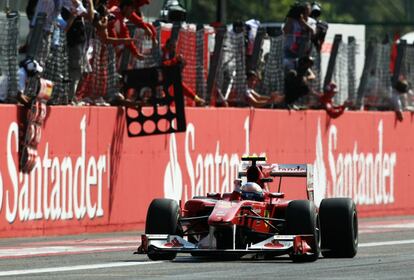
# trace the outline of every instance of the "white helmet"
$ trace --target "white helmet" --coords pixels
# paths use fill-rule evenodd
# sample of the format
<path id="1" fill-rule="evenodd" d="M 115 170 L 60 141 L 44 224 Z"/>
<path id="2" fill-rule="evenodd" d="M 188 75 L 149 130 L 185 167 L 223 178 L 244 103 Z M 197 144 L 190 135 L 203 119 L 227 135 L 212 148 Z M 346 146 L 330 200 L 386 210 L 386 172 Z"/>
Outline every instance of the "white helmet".
<path id="1" fill-rule="evenodd" d="M 257 183 L 251 182 L 247 182 L 241 186 L 241 195 L 243 199 L 251 200 L 255 200 L 259 201 L 263 200 L 264 194 L 263 189 Z"/>

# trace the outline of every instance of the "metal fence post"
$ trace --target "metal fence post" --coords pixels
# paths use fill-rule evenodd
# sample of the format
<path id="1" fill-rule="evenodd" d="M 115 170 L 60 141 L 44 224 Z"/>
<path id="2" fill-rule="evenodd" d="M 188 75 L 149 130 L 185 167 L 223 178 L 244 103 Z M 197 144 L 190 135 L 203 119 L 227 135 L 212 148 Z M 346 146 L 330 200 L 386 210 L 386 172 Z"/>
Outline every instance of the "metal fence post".
<path id="1" fill-rule="evenodd" d="M 400 43 L 398 44 L 397 51 L 397 56 L 395 64 L 394 72 L 392 78 L 392 84 L 394 85 L 398 80 L 402 72 L 403 64 L 407 46 L 407 41 L 405 40 L 400 40 Z"/>
<path id="2" fill-rule="evenodd" d="M 364 97 L 366 90 L 368 78 L 370 74 L 371 68 L 374 62 L 375 57 L 374 50 L 374 45 L 375 43 L 372 39 L 368 44 L 368 46 L 366 50 L 365 62 L 363 72 L 360 81 L 357 93 L 356 107 L 357 109 L 361 108 L 363 102 L 362 101 Z"/>
<path id="3" fill-rule="evenodd" d="M 348 96 L 349 100 L 355 101 L 356 97 L 356 63 L 355 59 L 356 47 L 356 42 L 355 37 L 351 36 L 349 37 L 348 38 L 348 90 L 349 94 Z"/>
<path id="4" fill-rule="evenodd" d="M 207 93 L 206 100 L 207 104 L 209 104 L 211 100 L 211 98 L 214 93 L 215 85 L 217 78 L 217 74 L 221 59 L 222 59 L 222 55 L 224 39 L 226 31 L 225 28 L 221 28 L 217 30 L 215 40 L 215 45 L 212 57 L 208 75 L 207 84 Z"/>
<path id="5" fill-rule="evenodd" d="M 262 47 L 264 39 L 267 33 L 266 34 L 266 29 L 262 27 L 260 27 L 257 32 L 254 43 L 253 52 L 251 56 L 247 62 L 247 69 L 250 70 L 257 70 L 260 59 L 262 52 Z"/>
<path id="6" fill-rule="evenodd" d="M 205 89 L 206 85 L 205 80 L 204 70 L 205 70 L 204 58 L 205 48 L 204 43 L 205 45 L 204 34 L 204 25 L 200 24 L 198 26 L 197 24 L 196 43 L 196 59 L 197 63 L 196 68 L 196 89 L 197 95 L 202 97 L 204 99 L 206 98 L 206 94 Z"/>
<path id="7" fill-rule="evenodd" d="M 326 73 L 324 81 L 323 88 L 325 88 L 332 80 L 334 70 L 338 53 L 339 47 L 342 41 L 342 35 L 338 34 L 336 34 L 334 38 L 333 44 L 330 56 Z"/>

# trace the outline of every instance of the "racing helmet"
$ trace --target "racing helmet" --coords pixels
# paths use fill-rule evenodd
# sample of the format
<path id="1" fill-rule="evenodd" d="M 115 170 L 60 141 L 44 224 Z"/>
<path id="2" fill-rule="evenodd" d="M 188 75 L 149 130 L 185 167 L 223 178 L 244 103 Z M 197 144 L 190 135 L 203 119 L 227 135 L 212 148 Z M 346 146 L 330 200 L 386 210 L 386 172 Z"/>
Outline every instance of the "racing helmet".
<path id="1" fill-rule="evenodd" d="M 262 187 L 256 183 L 252 182 L 248 182 L 244 184 L 243 184 L 240 189 L 241 191 L 241 198 L 247 200 L 263 201 L 264 197 L 264 193 Z"/>

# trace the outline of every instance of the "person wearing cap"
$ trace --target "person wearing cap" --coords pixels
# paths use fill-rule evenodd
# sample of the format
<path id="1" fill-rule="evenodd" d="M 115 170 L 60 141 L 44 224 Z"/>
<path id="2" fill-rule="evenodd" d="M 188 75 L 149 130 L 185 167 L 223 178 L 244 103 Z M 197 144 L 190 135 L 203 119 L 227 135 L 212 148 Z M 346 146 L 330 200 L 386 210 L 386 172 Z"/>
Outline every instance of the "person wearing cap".
<path id="1" fill-rule="evenodd" d="M 251 70 L 247 72 L 247 89 L 243 97 L 244 97 L 244 102 L 253 107 L 265 107 L 276 103 L 280 103 L 282 102 L 284 98 L 280 95 L 275 92 L 271 93 L 271 96 L 267 96 L 259 94 L 256 90 L 256 86 L 260 80 L 258 74 L 255 70 Z"/>
<path id="2" fill-rule="evenodd" d="M 336 83 L 332 82 L 330 82 L 325 88 L 324 92 L 320 97 L 320 101 L 323 107 L 331 118 L 337 118 L 342 115 L 348 106 L 351 105 L 351 102 L 346 101 L 343 105 L 337 106 L 336 107 L 333 103 L 333 99 L 337 92 L 338 92 Z"/>
<path id="3" fill-rule="evenodd" d="M 319 19 L 322 13 L 322 9 L 320 4 L 317 2 L 313 2 L 311 5 L 311 12 L 309 18 L 308 24 L 309 24 L 314 27 L 315 31 L 314 35 L 312 37 L 312 42 L 314 45 L 317 51 L 320 51 L 325 40 L 328 28 L 328 23 Z"/>
<path id="4" fill-rule="evenodd" d="M 109 37 L 114 38 L 124 38 L 126 39 L 131 38 L 128 28 L 125 22 L 125 19 L 130 17 L 134 10 L 134 0 L 121 0 L 119 7 L 114 5 L 110 10 L 109 8 L 109 13 L 113 15 L 115 19 L 113 19 L 108 22 L 108 33 Z M 138 50 L 135 44 L 133 42 L 127 45 L 132 55 L 137 59 L 143 59 L 144 57 Z M 117 57 L 119 58 L 123 50 L 123 45 L 119 45 L 117 51 Z"/>
<path id="5" fill-rule="evenodd" d="M 311 7 L 311 11 L 307 20 L 307 24 L 315 31 L 316 34 L 317 23 L 317 19 L 320 14 L 320 6 L 318 3 L 314 2 L 309 6 Z"/>
<path id="6" fill-rule="evenodd" d="M 133 2 L 134 6 L 134 10 L 127 18 L 135 25 L 139 28 L 143 29 L 147 35 L 148 36 L 154 41 L 152 42 L 156 42 L 157 31 L 156 30 L 154 26 L 150 23 L 144 22 L 144 21 L 140 15 L 140 8 L 145 5 L 149 5 L 150 4 L 150 0 L 134 0 Z M 121 1 L 122 0 L 109 0 L 107 5 L 109 9 L 113 8 L 115 6 L 119 6 Z"/>
<path id="7" fill-rule="evenodd" d="M 35 60 L 33 58 L 27 57 L 19 63 L 18 78 L 18 91 L 17 98 L 16 96 L 17 101 L 26 106 L 30 104 L 30 99 L 25 93 L 27 83 L 29 78 L 35 77 L 36 75 L 40 75 L 43 71 L 43 67 Z"/>

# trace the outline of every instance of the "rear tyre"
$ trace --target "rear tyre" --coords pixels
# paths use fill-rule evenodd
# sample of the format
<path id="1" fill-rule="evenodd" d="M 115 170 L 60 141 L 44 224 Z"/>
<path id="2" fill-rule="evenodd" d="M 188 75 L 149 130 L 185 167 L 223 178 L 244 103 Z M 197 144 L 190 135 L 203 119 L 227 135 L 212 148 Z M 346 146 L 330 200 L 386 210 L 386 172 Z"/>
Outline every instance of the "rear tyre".
<path id="1" fill-rule="evenodd" d="M 305 255 L 296 255 L 292 254 L 290 255 L 291 259 L 295 262 L 312 262 L 317 260 L 319 256 L 320 252 L 320 242 L 319 221 L 314 204 L 307 200 L 297 200 L 290 202 L 286 210 L 287 234 L 292 235 L 297 235 L 310 234 L 315 237 L 312 243 L 308 245 L 312 248 L 312 253 Z"/>
<path id="2" fill-rule="evenodd" d="M 181 227 L 179 225 L 179 206 L 175 200 L 167 199 L 154 199 L 151 203 L 147 212 L 145 234 L 163 234 L 178 235 L 182 235 Z M 149 247 L 148 257 L 152 260 L 173 260 L 176 256 L 176 252 L 160 252 L 154 251 Z"/>
<path id="3" fill-rule="evenodd" d="M 320 217 L 321 225 L 322 253 L 323 257 L 342 258 L 352 258 L 356 255 L 358 246 L 358 220 L 356 207 L 354 202 L 348 198 L 331 198 L 327 199 L 323 199 L 320 205 L 319 213 Z"/>

